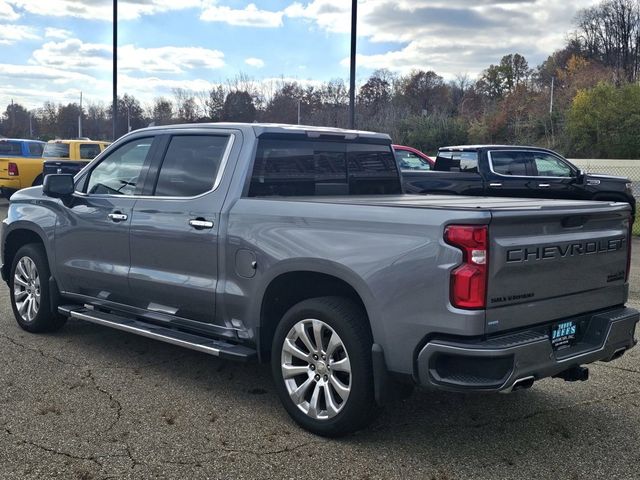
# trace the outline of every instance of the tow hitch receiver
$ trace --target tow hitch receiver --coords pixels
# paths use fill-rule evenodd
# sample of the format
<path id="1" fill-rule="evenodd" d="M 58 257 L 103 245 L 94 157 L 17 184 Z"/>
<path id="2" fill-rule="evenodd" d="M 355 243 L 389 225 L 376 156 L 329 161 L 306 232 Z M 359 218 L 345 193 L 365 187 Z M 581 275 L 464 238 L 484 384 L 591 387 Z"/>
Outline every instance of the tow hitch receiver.
<path id="1" fill-rule="evenodd" d="M 584 381 L 588 380 L 589 376 L 589 369 L 586 367 L 576 366 L 562 372 L 554 376 L 553 378 L 560 378 L 568 382 Z"/>

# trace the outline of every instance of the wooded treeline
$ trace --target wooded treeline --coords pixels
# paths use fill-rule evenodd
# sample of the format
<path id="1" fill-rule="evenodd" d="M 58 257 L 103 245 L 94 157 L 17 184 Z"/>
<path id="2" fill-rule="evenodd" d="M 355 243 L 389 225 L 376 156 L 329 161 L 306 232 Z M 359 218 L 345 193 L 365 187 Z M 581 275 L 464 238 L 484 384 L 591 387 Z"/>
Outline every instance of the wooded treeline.
<path id="1" fill-rule="evenodd" d="M 408 144 L 431 153 L 443 145 L 470 143 L 507 143 L 545 146 L 575 157 L 604 158 L 640 158 L 640 0 L 606 0 L 597 6 L 582 10 L 575 19 L 575 30 L 569 34 L 566 46 L 555 52 L 542 64 L 534 68 L 518 53 L 506 55 L 498 63 L 489 66 L 476 80 L 463 75 L 450 82 L 433 71 L 416 71 L 404 76 L 378 70 L 358 89 L 356 123 L 358 128 L 390 133 L 396 143 Z M 298 123 L 298 115 L 302 124 L 346 127 L 348 123 L 348 84 L 340 78 L 314 87 L 293 81 L 257 82 L 243 74 L 207 92 L 193 92 L 177 89 L 171 98 L 161 97 L 146 105 L 127 93 L 118 100 L 118 137 L 131 129 L 172 123 L 221 121 Z M 58 105 L 48 101 L 40 108 L 28 112 L 19 102 L 8 105 L 0 122 L 0 134 L 9 137 L 34 137 L 44 139 L 78 136 L 78 115 L 83 117 L 83 135 L 96 139 L 111 139 L 111 105 L 90 104 L 81 110 L 78 104 Z"/>

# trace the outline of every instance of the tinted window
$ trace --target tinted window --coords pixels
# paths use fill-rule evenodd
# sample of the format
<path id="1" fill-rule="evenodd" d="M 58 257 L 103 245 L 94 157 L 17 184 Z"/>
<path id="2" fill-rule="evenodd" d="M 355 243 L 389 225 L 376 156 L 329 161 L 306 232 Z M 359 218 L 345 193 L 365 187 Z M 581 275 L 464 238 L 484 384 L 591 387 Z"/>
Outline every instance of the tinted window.
<path id="1" fill-rule="evenodd" d="M 50 158 L 69 158 L 69 144 L 61 143 L 47 143 L 44 148 L 43 157 Z"/>
<path id="2" fill-rule="evenodd" d="M 173 136 L 161 167 L 155 192 L 156 196 L 190 197 L 204 193 L 212 189 L 229 140 L 229 136 L 186 135 L 184 136 Z"/>
<path id="3" fill-rule="evenodd" d="M 144 164 L 152 142 L 153 138 L 144 138 L 135 140 L 120 147 L 105 158 L 92 170 L 87 182 L 86 193 L 93 194 L 130 195 L 134 195 L 140 182 Z"/>
<path id="4" fill-rule="evenodd" d="M 260 139 L 254 164 L 249 196 L 309 196 L 327 194 L 344 194 L 348 192 L 346 169 L 346 146 L 341 143 Z"/>
<path id="5" fill-rule="evenodd" d="M 80 144 L 80 159 L 92 159 L 96 157 L 100 152 L 100 144 Z"/>
<path id="6" fill-rule="evenodd" d="M 536 167 L 537 175 L 544 177 L 573 177 L 573 171 L 569 165 L 553 155 L 541 153 L 536 153 L 534 156 L 534 162 Z"/>
<path id="7" fill-rule="evenodd" d="M 492 168 L 495 173 L 503 175 L 520 176 L 528 176 L 528 165 L 532 162 L 533 156 L 531 152 L 523 152 L 495 151 L 497 152 L 490 152 Z"/>
<path id="8" fill-rule="evenodd" d="M 306 196 L 381 193 L 400 193 L 399 177 L 394 157 L 388 145 L 349 144 L 343 142 L 261 139 L 257 150 L 249 193 L 250 197 L 263 196 Z"/>
<path id="9" fill-rule="evenodd" d="M 32 142 L 28 143 L 29 154 L 35 157 L 41 157 L 43 153 L 44 145 L 41 143 L 37 143 Z"/>
<path id="10" fill-rule="evenodd" d="M 402 150 L 395 150 L 395 155 L 402 170 L 431 170 L 431 165 L 425 160 L 413 153 L 408 151 Z"/>
<path id="11" fill-rule="evenodd" d="M 0 155 L 7 156 L 19 156 L 22 154 L 21 149 L 21 144 L 18 142 L 0 141 Z"/>
<path id="12" fill-rule="evenodd" d="M 347 144 L 348 159 L 349 193 L 356 195 L 379 194 L 394 194 L 401 193 L 398 170 L 394 155 L 388 146 L 365 144 Z"/>
<path id="13" fill-rule="evenodd" d="M 454 171 L 470 173 L 478 173 L 478 152 L 474 151 L 440 151 L 436 160 L 435 170 L 442 171 Z"/>

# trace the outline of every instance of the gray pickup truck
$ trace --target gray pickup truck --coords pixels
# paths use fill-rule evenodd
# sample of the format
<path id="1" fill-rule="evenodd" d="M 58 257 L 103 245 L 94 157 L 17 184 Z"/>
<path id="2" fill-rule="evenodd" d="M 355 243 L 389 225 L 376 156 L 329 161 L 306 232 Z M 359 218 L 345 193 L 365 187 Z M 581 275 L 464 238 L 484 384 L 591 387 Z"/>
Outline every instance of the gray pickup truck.
<path id="1" fill-rule="evenodd" d="M 587 363 L 613 360 L 634 346 L 638 312 L 626 307 L 630 251 L 630 207 L 626 203 L 555 200 L 402 195 L 401 180 L 387 135 L 324 128 L 252 124 L 211 124 L 151 128 L 130 133 L 113 144 L 78 175 L 48 175 L 43 186 L 23 190 L 13 195 L 2 232 L 2 276 L 9 286 L 13 310 L 20 327 L 33 333 L 59 329 L 67 318 L 99 324 L 229 359 L 270 361 L 276 389 L 288 413 L 304 428 L 321 435 L 338 436 L 366 426 L 377 407 L 409 393 L 414 386 L 451 391 L 509 392 L 550 376 L 570 381 L 587 379 Z"/>

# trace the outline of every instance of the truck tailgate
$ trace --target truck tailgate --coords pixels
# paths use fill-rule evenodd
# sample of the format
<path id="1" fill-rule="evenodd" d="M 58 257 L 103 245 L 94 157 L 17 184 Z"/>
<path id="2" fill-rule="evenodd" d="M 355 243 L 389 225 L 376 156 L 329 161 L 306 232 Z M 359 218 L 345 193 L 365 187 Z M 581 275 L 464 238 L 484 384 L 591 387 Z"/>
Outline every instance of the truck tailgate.
<path id="1" fill-rule="evenodd" d="M 490 240 L 486 327 L 487 333 L 509 330 L 552 320 L 562 319 L 582 313 L 622 304 L 626 301 L 628 291 L 627 276 L 630 235 L 630 210 L 626 204 L 576 203 L 574 207 L 548 205 L 536 212 L 493 211 L 490 227 Z"/>

